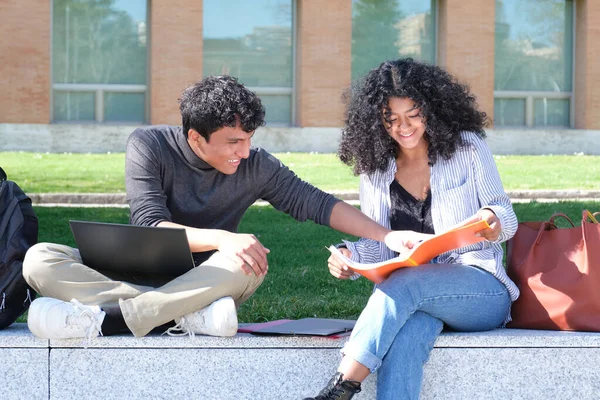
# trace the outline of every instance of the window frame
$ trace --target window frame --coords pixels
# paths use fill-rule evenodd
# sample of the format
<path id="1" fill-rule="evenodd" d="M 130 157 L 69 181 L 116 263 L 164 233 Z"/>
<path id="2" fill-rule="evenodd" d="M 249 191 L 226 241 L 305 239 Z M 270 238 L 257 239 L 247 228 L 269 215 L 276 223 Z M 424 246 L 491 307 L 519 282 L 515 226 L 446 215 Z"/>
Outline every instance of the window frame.
<path id="1" fill-rule="evenodd" d="M 432 34 L 433 45 L 432 43 L 433 61 L 426 61 L 438 66 L 440 65 L 440 56 L 439 52 L 440 48 L 440 7 L 441 0 L 427 0 L 432 2 L 431 12 L 434 14 L 432 20 L 433 20 L 434 28 Z M 350 0 L 351 4 L 351 23 L 353 23 L 353 5 L 354 1 Z M 353 41 L 352 32 L 350 38 L 351 46 Z M 356 79 L 359 77 L 352 76 L 352 80 Z M 351 50 L 351 60 L 352 58 L 352 48 Z M 376 67 L 377 65 L 372 66 Z"/>
<path id="2" fill-rule="evenodd" d="M 296 63 L 297 59 L 297 5 L 298 0 L 291 0 L 291 51 L 292 83 L 290 87 L 276 86 L 246 86 L 246 88 L 252 91 L 262 99 L 265 96 L 290 96 L 290 123 L 280 122 L 266 122 L 266 127 L 292 127 L 296 126 L 297 110 L 296 111 L 297 101 L 296 97 L 297 91 L 297 67 Z M 203 70 L 203 77 L 206 77 Z"/>
<path id="3" fill-rule="evenodd" d="M 150 55 L 151 43 L 150 30 L 151 0 L 146 0 L 146 66 L 147 70 L 146 77 L 146 84 L 107 84 L 85 83 L 54 83 L 53 65 L 54 53 L 53 49 L 54 19 L 54 0 L 52 0 L 50 6 L 50 78 L 51 82 L 50 89 L 50 119 L 51 123 L 69 124 L 88 124 L 92 123 L 101 124 L 147 124 L 150 119 L 149 93 L 150 71 Z M 94 121 L 84 120 L 55 120 L 54 95 L 59 92 L 67 93 L 70 92 L 92 92 L 94 95 Z M 104 98 L 106 93 L 122 93 L 144 94 L 144 113 L 142 121 L 104 121 Z"/>
<path id="4" fill-rule="evenodd" d="M 571 28 L 572 32 L 571 55 L 571 84 L 572 90 L 567 92 L 520 90 L 493 90 L 494 107 L 497 100 L 507 100 L 512 99 L 525 101 L 525 125 L 495 125 L 496 118 L 494 114 L 494 129 L 512 129 L 520 127 L 535 129 L 544 129 L 553 128 L 562 129 L 566 128 L 571 129 L 575 126 L 575 107 L 574 103 L 575 93 L 575 78 L 576 32 L 577 9 L 575 0 L 572 0 L 572 24 Z M 569 126 L 547 125 L 535 125 L 535 100 L 545 100 L 543 99 L 556 100 L 569 100 Z"/>

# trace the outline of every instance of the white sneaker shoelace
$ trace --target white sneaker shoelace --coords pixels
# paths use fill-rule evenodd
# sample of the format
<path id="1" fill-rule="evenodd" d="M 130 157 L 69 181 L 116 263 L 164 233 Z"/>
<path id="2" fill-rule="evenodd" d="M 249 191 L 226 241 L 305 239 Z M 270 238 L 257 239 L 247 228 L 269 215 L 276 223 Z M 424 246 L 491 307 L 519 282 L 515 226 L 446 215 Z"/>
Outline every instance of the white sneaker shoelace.
<path id="1" fill-rule="evenodd" d="M 85 306 L 75 299 L 72 299 L 71 302 L 75 307 L 76 312 L 67 315 L 65 323 L 67 328 L 82 328 L 86 329 L 86 334 L 85 341 L 86 347 L 90 344 L 92 339 L 98 335 L 103 336 L 101 328 L 101 319 L 98 314 L 88 307 Z"/>
<path id="2" fill-rule="evenodd" d="M 179 323 L 172 327 L 162 334 L 166 334 L 170 336 L 183 336 L 188 335 L 192 340 L 195 336 L 195 334 L 188 321 L 187 321 L 185 316 L 181 316 Z"/>
<path id="3" fill-rule="evenodd" d="M 213 336 L 221 336 L 226 337 L 235 335 L 238 325 L 235 304 L 233 300 L 230 296 L 226 296 L 215 301 L 206 307 L 191 313 L 185 315 L 176 320 L 177 325 L 168 329 L 165 333 L 171 336 L 182 336 L 189 335 L 190 338 L 194 338 L 198 334 Z"/>

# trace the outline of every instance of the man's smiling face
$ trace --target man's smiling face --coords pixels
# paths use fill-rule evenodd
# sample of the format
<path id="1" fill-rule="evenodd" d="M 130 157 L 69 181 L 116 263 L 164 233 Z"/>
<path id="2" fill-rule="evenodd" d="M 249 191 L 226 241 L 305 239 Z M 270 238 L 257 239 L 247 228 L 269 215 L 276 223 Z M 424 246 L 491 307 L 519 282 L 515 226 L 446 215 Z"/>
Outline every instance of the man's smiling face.
<path id="1" fill-rule="evenodd" d="M 237 127 L 223 127 L 212 133 L 208 142 L 197 132 L 191 128 L 188 134 L 188 143 L 196 155 L 220 172 L 228 175 L 236 172 L 241 160 L 249 157 L 251 141 L 254 132 L 244 132 L 238 122 Z"/>

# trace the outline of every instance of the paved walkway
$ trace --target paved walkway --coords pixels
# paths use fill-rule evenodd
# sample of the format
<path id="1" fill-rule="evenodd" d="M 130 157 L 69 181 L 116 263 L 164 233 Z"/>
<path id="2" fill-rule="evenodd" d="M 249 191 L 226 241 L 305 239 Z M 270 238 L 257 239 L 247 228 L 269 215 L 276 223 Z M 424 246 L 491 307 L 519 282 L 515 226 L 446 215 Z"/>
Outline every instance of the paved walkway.
<path id="1" fill-rule="evenodd" d="M 77 194 L 73 193 L 31 193 L 29 194 L 34 204 L 44 206 L 67 206 L 98 207 L 126 207 L 127 205 L 124 193 L 81 193 Z M 533 200 L 541 202 L 546 202 L 566 200 L 587 201 L 600 201 L 600 190 L 596 191 L 576 190 L 523 190 L 519 191 L 511 191 L 507 192 L 513 202 L 528 202 Z M 358 192 L 332 192 L 339 198 L 355 204 L 359 199 Z"/>

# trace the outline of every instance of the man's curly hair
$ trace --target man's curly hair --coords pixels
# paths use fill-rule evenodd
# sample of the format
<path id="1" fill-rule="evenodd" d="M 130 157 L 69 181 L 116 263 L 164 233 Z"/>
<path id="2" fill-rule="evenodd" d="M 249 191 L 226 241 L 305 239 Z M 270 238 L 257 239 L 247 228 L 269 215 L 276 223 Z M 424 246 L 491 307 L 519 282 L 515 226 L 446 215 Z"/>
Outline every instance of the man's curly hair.
<path id="1" fill-rule="evenodd" d="M 265 110 L 257 95 L 242 85 L 236 78 L 229 76 L 209 76 L 184 90 L 182 96 L 179 100 L 182 119 L 183 133 L 187 139 L 189 129 L 194 129 L 208 142 L 212 133 L 225 126 L 235 127 L 238 121 L 244 131 L 249 133 L 264 125 Z"/>
<path id="2" fill-rule="evenodd" d="M 485 138 L 484 127 L 488 125 L 487 113 L 478 110 L 475 99 L 466 85 L 460 83 L 442 68 L 408 58 L 392 61 L 385 61 L 353 84 L 344 96 L 346 107 L 346 117 L 338 154 L 341 160 L 348 165 L 352 166 L 355 174 L 372 173 L 378 170 L 385 170 L 391 157 L 398 156 L 399 146 L 386 130 L 384 116 L 389 113 L 388 101 L 389 97 L 402 97 L 412 99 L 419 110 L 425 125 L 425 138 L 428 143 L 428 155 L 431 166 L 441 157 L 448 160 L 464 143 L 460 131 L 471 131 Z"/>

